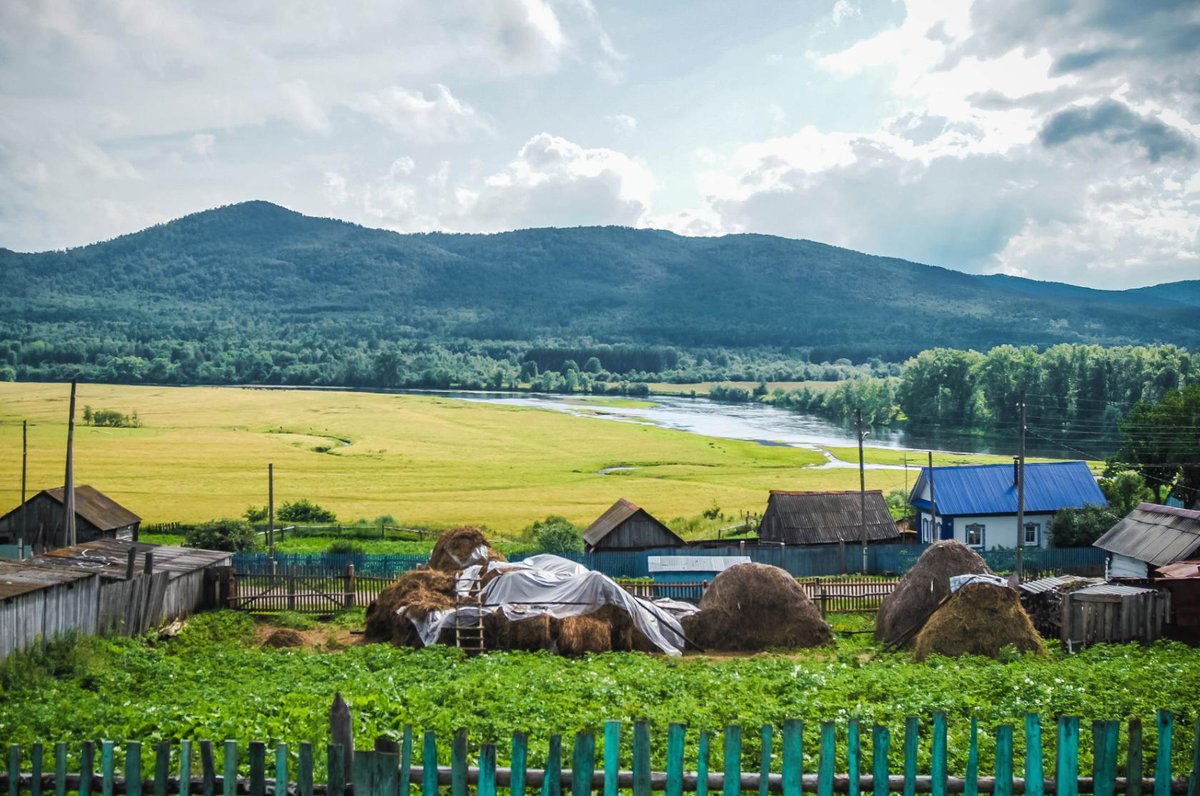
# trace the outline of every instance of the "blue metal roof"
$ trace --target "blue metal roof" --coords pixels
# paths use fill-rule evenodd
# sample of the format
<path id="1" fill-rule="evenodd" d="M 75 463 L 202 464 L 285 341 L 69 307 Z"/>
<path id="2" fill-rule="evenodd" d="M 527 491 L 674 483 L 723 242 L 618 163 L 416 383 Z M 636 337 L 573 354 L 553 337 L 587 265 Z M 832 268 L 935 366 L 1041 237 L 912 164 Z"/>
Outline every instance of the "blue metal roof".
<path id="1" fill-rule="evenodd" d="M 941 516 L 1017 514 L 1017 491 L 1014 483 L 1014 464 L 933 467 L 934 495 L 937 514 Z M 1079 508 L 1089 504 L 1106 506 L 1107 502 L 1086 463 L 1082 461 L 1027 463 L 1025 467 L 1025 513 L 1050 513 L 1066 507 Z M 921 494 L 929 474 L 926 466 L 912 491 L 913 496 Z M 913 499 L 909 502 L 918 508 L 928 510 L 928 500 Z"/>

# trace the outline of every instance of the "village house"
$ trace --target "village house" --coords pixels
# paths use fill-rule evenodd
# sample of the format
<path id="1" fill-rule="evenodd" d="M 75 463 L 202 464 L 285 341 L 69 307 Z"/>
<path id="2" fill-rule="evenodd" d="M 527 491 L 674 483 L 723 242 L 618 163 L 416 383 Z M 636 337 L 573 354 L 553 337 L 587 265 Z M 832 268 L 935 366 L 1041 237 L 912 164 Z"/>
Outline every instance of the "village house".
<path id="1" fill-rule="evenodd" d="M 764 543 L 792 545 L 826 544 L 844 542 L 861 542 L 863 534 L 862 510 L 865 503 L 866 515 L 866 534 L 868 542 L 894 542 L 900 538 L 899 530 L 889 511 L 881 490 L 870 490 L 861 495 L 859 491 L 792 491 L 772 490 L 759 528 L 759 540 Z"/>
<path id="2" fill-rule="evenodd" d="M 648 512 L 630 501 L 620 498 L 585 530 L 584 537 L 587 552 L 618 550 L 641 550 L 653 548 L 685 546 L 685 541 Z"/>
<path id="3" fill-rule="evenodd" d="M 34 554 L 66 546 L 64 487 L 43 490 L 0 518 L 0 545 L 17 545 L 21 543 Z M 81 485 L 74 488 L 76 524 L 76 542 L 80 543 L 99 539 L 136 539 L 142 519 L 92 486 Z"/>
<path id="4" fill-rule="evenodd" d="M 1163 567 L 1200 556 L 1200 511 L 1143 502 L 1096 541 L 1093 545 L 1108 552 L 1107 572 L 1110 578 L 1148 579 L 1156 568 Z"/>
<path id="5" fill-rule="evenodd" d="M 936 516 L 936 528 L 932 528 L 930 468 L 924 467 L 910 494 L 909 503 L 917 510 L 920 543 L 954 539 L 978 550 L 1013 549 L 1018 545 L 1017 516 L 1017 464 L 1008 464 L 932 467 L 932 515 Z M 1049 524 L 1055 513 L 1062 508 L 1081 508 L 1087 505 L 1107 506 L 1107 502 L 1087 464 L 1082 461 L 1027 463 L 1025 467 L 1023 546 L 1044 548 L 1049 546 Z"/>

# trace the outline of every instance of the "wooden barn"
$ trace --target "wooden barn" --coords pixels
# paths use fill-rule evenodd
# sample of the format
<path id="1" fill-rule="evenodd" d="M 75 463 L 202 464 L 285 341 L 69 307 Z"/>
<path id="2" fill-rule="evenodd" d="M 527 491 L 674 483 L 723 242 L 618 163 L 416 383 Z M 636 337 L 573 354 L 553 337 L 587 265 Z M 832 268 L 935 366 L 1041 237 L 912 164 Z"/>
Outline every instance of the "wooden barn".
<path id="1" fill-rule="evenodd" d="M 826 544 L 843 542 L 856 543 L 862 540 L 862 499 L 859 491 L 790 491 L 772 490 L 759 530 L 760 541 L 766 543 L 792 545 Z M 900 540 L 900 532 L 890 513 L 880 490 L 865 491 L 866 533 L 868 542 L 893 542 Z"/>
<path id="2" fill-rule="evenodd" d="M 587 552 L 617 550 L 640 550 L 652 548 L 685 546 L 686 542 L 645 510 L 622 497 L 600 516 L 583 534 Z"/>
<path id="3" fill-rule="evenodd" d="M 42 639 L 50 639 L 71 631 L 89 635 L 97 632 L 97 607 L 100 601 L 100 579 L 96 574 L 83 570 L 69 570 L 32 566 L 26 563 L 0 561 L 0 660 Z"/>
<path id="4" fill-rule="evenodd" d="M 0 544 L 17 545 L 22 539 L 25 547 L 39 553 L 66 546 L 64 488 L 42 490 L 16 508 L 0 518 Z M 135 539 L 142 519 L 93 487 L 81 484 L 75 488 L 76 542 L 85 542 L 97 539 Z"/>

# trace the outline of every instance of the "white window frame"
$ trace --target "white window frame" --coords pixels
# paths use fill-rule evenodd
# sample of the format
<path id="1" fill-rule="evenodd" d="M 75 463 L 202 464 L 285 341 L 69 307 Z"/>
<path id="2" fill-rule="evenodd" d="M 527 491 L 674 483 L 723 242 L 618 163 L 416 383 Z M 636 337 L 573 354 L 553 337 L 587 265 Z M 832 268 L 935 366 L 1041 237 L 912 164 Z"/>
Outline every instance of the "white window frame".
<path id="1" fill-rule="evenodd" d="M 1041 523 L 1037 522 L 1026 522 L 1023 537 L 1023 542 L 1024 546 L 1040 546 L 1041 528 Z M 1029 538 L 1028 530 L 1033 529 L 1034 537 L 1032 541 Z"/>
<path id="2" fill-rule="evenodd" d="M 964 526 L 964 541 L 967 546 L 975 548 L 983 548 L 986 540 L 986 525 L 983 523 L 970 523 Z M 978 529 L 979 536 L 979 540 L 976 544 L 971 541 L 971 537 L 972 531 Z"/>

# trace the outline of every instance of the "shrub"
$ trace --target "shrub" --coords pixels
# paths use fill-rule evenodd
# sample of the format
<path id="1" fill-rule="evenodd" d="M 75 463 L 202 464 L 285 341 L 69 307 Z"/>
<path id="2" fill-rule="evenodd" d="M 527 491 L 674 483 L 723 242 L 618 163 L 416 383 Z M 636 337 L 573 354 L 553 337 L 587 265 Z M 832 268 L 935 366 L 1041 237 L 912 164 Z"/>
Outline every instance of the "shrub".
<path id="1" fill-rule="evenodd" d="M 349 540 L 339 539 L 332 542 L 326 551 L 331 554 L 338 554 L 361 555 L 365 552 L 362 546 Z"/>
<path id="2" fill-rule="evenodd" d="M 1119 512 L 1107 507 L 1094 505 L 1088 505 L 1081 508 L 1061 508 L 1054 516 L 1050 524 L 1051 544 L 1055 548 L 1068 547 L 1081 547 L 1090 546 L 1102 535 L 1121 520 L 1122 516 Z"/>
<path id="3" fill-rule="evenodd" d="M 583 538 L 578 528 L 562 516 L 553 515 L 534 523 L 527 529 L 541 552 L 558 554 L 569 553 L 581 553 L 584 548 Z"/>
<path id="4" fill-rule="evenodd" d="M 278 512 L 277 517 L 280 521 L 298 523 L 332 523 L 337 521 L 334 513 L 311 502 L 306 497 L 293 502 L 284 502 Z"/>
<path id="5" fill-rule="evenodd" d="M 185 546 L 189 547 L 236 552 L 257 550 L 259 546 L 259 541 L 252 527 L 245 521 L 234 519 L 221 519 L 200 524 L 189 528 L 184 535 Z"/>

